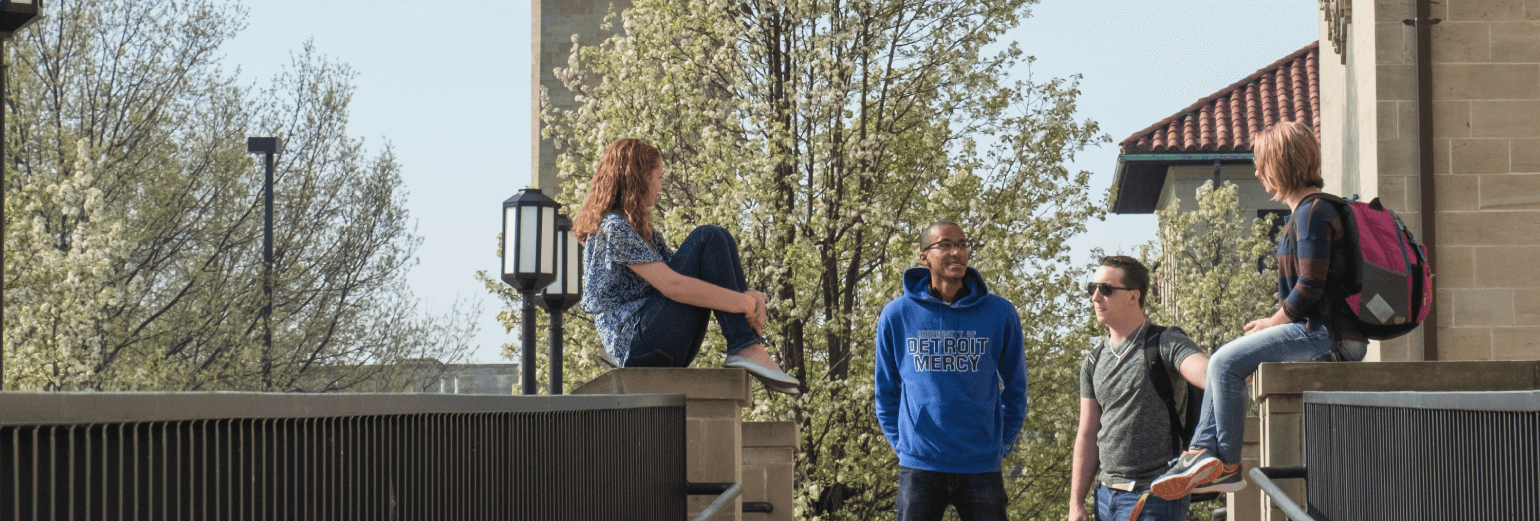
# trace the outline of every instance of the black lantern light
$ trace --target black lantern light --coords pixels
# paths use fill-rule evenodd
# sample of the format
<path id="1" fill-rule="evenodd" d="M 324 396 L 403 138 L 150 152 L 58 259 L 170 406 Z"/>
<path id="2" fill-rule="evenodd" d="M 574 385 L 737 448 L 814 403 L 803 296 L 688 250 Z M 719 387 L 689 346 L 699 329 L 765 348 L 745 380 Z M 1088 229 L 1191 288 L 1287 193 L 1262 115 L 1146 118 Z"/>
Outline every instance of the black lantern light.
<path id="1" fill-rule="evenodd" d="M 556 211 L 561 205 L 534 188 L 527 188 L 503 202 L 502 280 L 523 294 L 522 322 L 521 371 L 522 394 L 532 395 L 537 393 L 534 350 L 535 338 L 535 293 L 556 279 Z"/>
<path id="2" fill-rule="evenodd" d="M 555 245 L 557 253 L 555 280 L 543 290 L 538 303 L 550 313 L 549 331 L 550 349 L 550 370 L 551 394 L 556 395 L 562 394 L 563 315 L 566 310 L 580 301 L 582 296 L 582 249 L 572 230 L 572 222 L 566 215 L 558 214 L 556 218 L 556 236 Z"/>
<path id="3" fill-rule="evenodd" d="M 42 0 L 0 0 L 0 36 L 9 39 L 15 31 L 22 29 L 36 20 L 42 9 Z"/>

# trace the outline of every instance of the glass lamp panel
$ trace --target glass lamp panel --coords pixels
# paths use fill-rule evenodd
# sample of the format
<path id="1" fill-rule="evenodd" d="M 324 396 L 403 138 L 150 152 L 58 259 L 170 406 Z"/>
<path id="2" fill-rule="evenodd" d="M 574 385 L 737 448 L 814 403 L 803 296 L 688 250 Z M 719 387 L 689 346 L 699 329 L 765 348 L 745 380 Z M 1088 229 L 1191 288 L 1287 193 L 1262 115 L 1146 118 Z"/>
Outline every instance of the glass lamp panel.
<path id="1" fill-rule="evenodd" d="M 537 224 L 540 208 L 533 206 L 519 207 L 519 223 L 517 227 L 518 237 L 517 273 L 526 274 L 533 274 L 537 272 L 537 259 L 535 251 L 539 240 Z"/>
<path id="2" fill-rule="evenodd" d="M 548 295 L 557 295 L 561 294 L 564 287 L 564 280 L 567 275 L 564 270 L 565 266 L 562 262 L 555 262 L 555 279 L 543 290 Z M 558 231 L 556 243 L 559 250 L 565 242 L 565 236 Z"/>
<path id="3" fill-rule="evenodd" d="M 505 207 L 503 238 L 503 264 L 502 273 L 507 274 L 517 273 L 516 267 L 518 238 L 517 231 L 518 207 Z"/>
<path id="4" fill-rule="evenodd" d="M 572 295 L 577 295 L 581 294 L 581 286 L 582 280 L 580 268 L 581 258 L 582 254 L 578 242 L 570 231 L 565 233 L 566 249 L 566 275 L 565 280 L 567 285 L 564 291 L 565 294 Z"/>
<path id="5" fill-rule="evenodd" d="M 555 224 L 556 207 L 542 207 L 540 209 L 542 216 L 540 227 L 540 261 L 538 271 L 542 274 L 555 274 Z"/>

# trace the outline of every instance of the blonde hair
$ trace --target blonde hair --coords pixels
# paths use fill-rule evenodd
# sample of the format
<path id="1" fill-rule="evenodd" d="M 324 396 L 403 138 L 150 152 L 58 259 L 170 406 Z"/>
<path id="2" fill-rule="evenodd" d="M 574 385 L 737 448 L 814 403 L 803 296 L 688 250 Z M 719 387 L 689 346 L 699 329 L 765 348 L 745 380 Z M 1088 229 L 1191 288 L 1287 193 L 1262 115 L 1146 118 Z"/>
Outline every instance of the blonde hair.
<path id="1" fill-rule="evenodd" d="M 573 231 L 580 242 L 586 242 L 587 237 L 596 233 L 606 213 L 615 212 L 625 218 L 644 240 L 651 241 L 653 231 L 651 213 L 651 174 L 661 165 L 661 154 L 657 148 L 639 139 L 628 138 L 617 140 L 608 146 L 601 157 L 599 166 L 592 179 L 590 187 L 573 223 Z"/>
<path id="2" fill-rule="evenodd" d="M 1259 132 L 1253 138 L 1254 162 L 1258 168 L 1258 175 L 1281 194 L 1288 194 L 1300 191 L 1307 187 L 1324 188 L 1324 183 L 1320 173 L 1321 158 L 1319 144 L 1311 127 L 1301 123 L 1291 121 L 1278 123 Z"/>

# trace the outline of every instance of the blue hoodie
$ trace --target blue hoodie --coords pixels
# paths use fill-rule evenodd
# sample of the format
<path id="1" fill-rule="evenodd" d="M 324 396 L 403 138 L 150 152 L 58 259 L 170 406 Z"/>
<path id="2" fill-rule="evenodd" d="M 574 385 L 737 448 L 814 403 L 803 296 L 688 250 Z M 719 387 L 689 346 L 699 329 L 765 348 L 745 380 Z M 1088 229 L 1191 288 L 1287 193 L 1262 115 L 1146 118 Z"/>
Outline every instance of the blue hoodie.
<path id="1" fill-rule="evenodd" d="M 904 275 L 905 295 L 886 304 L 877 325 L 875 382 L 877 415 L 884 433 L 903 467 L 950 473 L 1000 472 L 1002 459 L 1012 450 L 1026 414 L 1027 372 L 1020 319 L 1012 303 L 989 292 L 980 274 L 970 267 L 963 279 L 971 293 L 948 305 L 930 294 L 930 270 L 912 267 Z"/>

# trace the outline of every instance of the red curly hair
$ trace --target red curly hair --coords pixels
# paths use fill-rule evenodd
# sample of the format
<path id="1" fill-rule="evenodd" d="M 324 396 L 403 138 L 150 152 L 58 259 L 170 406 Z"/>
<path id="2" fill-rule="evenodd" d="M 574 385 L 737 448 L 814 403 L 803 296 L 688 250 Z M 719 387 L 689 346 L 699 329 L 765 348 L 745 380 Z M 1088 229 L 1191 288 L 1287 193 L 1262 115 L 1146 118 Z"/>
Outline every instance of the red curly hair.
<path id="1" fill-rule="evenodd" d="M 639 139 L 627 138 L 615 141 L 608 146 L 601 157 L 599 166 L 591 181 L 589 191 L 574 220 L 573 231 L 581 243 L 597 232 L 605 214 L 611 212 L 618 213 L 628 221 L 644 240 L 651 241 L 653 232 L 651 210 L 651 173 L 661 165 L 661 155 L 658 149 Z"/>

